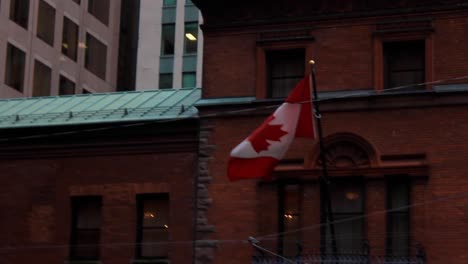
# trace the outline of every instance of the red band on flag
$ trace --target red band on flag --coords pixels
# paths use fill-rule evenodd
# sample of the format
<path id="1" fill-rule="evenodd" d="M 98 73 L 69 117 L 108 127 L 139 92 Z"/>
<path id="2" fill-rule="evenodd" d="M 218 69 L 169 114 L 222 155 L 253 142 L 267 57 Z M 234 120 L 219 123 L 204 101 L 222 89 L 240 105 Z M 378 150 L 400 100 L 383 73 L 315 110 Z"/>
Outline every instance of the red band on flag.
<path id="1" fill-rule="evenodd" d="M 246 179 L 262 178 L 263 179 L 270 179 L 272 172 L 278 161 L 277 159 L 269 157 L 260 157 L 251 159 L 243 158 L 238 158 L 232 157 L 229 159 L 228 170 L 228 176 L 231 181 Z"/>

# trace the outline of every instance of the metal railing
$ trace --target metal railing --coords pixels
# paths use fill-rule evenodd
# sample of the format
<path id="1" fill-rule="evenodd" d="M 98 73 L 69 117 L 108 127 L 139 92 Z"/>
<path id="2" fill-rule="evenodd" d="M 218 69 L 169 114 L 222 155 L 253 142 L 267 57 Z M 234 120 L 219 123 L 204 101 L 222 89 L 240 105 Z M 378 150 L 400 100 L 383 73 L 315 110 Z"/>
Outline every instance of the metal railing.
<path id="1" fill-rule="evenodd" d="M 275 256 L 266 254 L 265 251 L 260 250 L 260 247 L 256 247 L 257 253 L 256 255 L 252 257 L 252 264 L 289 264 L 293 263 L 298 264 L 426 264 L 426 255 L 424 249 L 420 243 L 416 244 L 415 252 L 416 252 L 415 256 L 391 256 L 387 255 L 383 256 L 379 256 L 371 255 L 369 245 L 367 241 L 364 241 L 362 251 L 350 254 L 321 254 L 314 250 L 313 253 L 305 252 L 303 246 L 299 243 L 296 244 L 297 248 L 297 254 L 293 257 L 283 257 L 279 255 Z"/>
<path id="2" fill-rule="evenodd" d="M 291 261 L 289 261 L 273 256 L 254 256 L 251 264 L 290 264 L 292 260 L 292 262 L 298 264 L 425 264 L 425 259 L 417 256 L 413 257 L 400 257 L 378 256 L 356 255 L 304 255 L 302 256 L 287 258 Z"/>

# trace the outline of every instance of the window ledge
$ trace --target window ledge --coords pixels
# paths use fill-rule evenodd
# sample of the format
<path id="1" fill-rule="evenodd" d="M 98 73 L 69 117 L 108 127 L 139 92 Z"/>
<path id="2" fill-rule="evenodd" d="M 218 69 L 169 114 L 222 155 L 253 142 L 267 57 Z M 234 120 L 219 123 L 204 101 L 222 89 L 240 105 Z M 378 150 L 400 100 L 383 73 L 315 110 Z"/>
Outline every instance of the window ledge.
<path id="1" fill-rule="evenodd" d="M 132 264 L 168 264 L 171 262 L 167 259 L 135 259 L 130 262 Z"/>

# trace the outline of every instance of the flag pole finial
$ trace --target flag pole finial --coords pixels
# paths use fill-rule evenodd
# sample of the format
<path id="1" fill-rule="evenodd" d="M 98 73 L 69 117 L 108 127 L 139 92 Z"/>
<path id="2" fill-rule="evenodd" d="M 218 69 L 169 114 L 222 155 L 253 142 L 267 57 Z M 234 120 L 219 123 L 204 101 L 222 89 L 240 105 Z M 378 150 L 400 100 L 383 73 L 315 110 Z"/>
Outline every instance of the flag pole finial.
<path id="1" fill-rule="evenodd" d="M 315 63 L 315 61 L 313 60 L 309 60 L 309 64 L 312 65 L 316 64 Z"/>

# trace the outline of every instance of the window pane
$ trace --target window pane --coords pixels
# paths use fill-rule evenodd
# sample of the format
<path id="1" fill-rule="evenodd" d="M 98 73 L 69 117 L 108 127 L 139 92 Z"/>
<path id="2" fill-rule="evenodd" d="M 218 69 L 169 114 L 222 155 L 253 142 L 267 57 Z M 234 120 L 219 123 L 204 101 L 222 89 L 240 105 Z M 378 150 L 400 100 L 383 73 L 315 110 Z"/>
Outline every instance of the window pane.
<path id="1" fill-rule="evenodd" d="M 299 241 L 300 235 L 299 237 L 299 232 L 291 232 L 283 235 L 283 239 L 282 244 L 283 242 L 282 254 L 285 256 L 293 256 L 297 255 L 298 251 L 297 243 L 301 241 Z M 293 215 L 292 218 L 285 218 L 285 231 L 288 231 L 297 230 L 300 228 L 299 221 L 299 216 L 297 215 Z"/>
<path id="2" fill-rule="evenodd" d="M 51 80 L 51 69 L 47 66 L 40 62 L 36 60 L 34 66 L 33 92 L 33 96 L 49 96 L 50 94 Z"/>
<path id="3" fill-rule="evenodd" d="M 155 196 L 144 196 L 138 197 L 138 216 L 139 222 L 137 226 L 138 241 L 137 242 L 137 249 L 138 257 L 166 257 L 168 252 L 169 230 L 169 196 L 166 194 L 160 194 Z"/>
<path id="4" fill-rule="evenodd" d="M 10 19 L 15 22 L 22 27 L 27 29 L 28 25 L 29 9 L 29 0 L 11 0 L 10 5 Z"/>
<path id="5" fill-rule="evenodd" d="M 184 49 L 184 53 L 195 53 L 197 52 L 198 32 L 198 23 L 186 23 L 185 26 Z"/>
<path id="6" fill-rule="evenodd" d="M 330 191 L 334 221 L 338 221 L 339 223 L 334 224 L 336 238 L 332 237 L 329 226 L 326 227 L 326 239 L 327 253 L 333 253 L 332 244 L 333 239 L 336 239 L 338 252 L 344 254 L 356 254 L 361 253 L 363 244 L 364 224 L 364 219 L 362 217 L 364 213 L 363 188 L 362 182 L 358 180 L 359 181 L 335 181 L 330 186 Z M 357 219 L 340 222 L 340 220 L 348 219 L 350 218 L 355 218 Z"/>
<path id="7" fill-rule="evenodd" d="M 268 68 L 268 81 L 270 97 L 276 98 L 281 97 L 286 97 L 299 81 L 303 78 L 305 71 L 305 51 L 302 49 L 296 49 L 292 50 L 269 51 L 266 55 Z"/>
<path id="8" fill-rule="evenodd" d="M 83 229 L 78 229 L 76 232 L 76 239 L 74 245 L 76 245 L 74 249 L 74 257 L 81 259 L 97 259 L 97 256 L 99 256 L 99 246 L 100 238 L 99 229 L 93 229 L 89 230 Z"/>
<path id="9" fill-rule="evenodd" d="M 24 86 L 25 64 L 25 53 L 19 49 L 8 43 L 7 52 L 7 57 L 5 71 L 5 84 L 19 91 L 19 92 L 23 92 Z"/>
<path id="10" fill-rule="evenodd" d="M 51 6 L 42 0 L 40 2 L 39 0 L 38 14 L 37 37 L 41 39 L 49 45 L 53 46 L 54 42 L 55 22 L 55 9 Z"/>
<path id="11" fill-rule="evenodd" d="M 160 74 L 159 77 L 159 89 L 165 89 L 172 88 L 172 81 L 173 77 L 172 73 L 168 74 Z"/>
<path id="12" fill-rule="evenodd" d="M 271 98 L 287 97 L 287 96 L 291 90 L 291 86 L 293 89 L 297 84 L 302 78 L 303 77 L 295 77 L 291 78 L 272 79 L 271 82 L 270 88 L 271 88 Z"/>
<path id="13" fill-rule="evenodd" d="M 165 242 L 169 241 L 169 234 L 168 229 L 144 229 L 142 236 L 141 257 L 164 257 L 168 256 L 168 244 Z"/>
<path id="14" fill-rule="evenodd" d="M 282 201 L 281 208 L 282 218 L 280 222 L 283 226 L 280 230 L 281 233 L 286 231 L 286 234 L 282 235 L 282 253 L 286 256 L 295 256 L 297 253 L 297 244 L 300 238 L 300 232 L 288 232 L 296 230 L 300 228 L 300 205 L 301 197 L 302 193 L 300 189 L 300 185 L 293 184 L 283 186 L 283 192 L 281 197 Z"/>
<path id="15" fill-rule="evenodd" d="M 330 186 L 331 195 L 332 201 L 333 213 L 359 213 L 363 211 L 363 199 L 362 188 L 359 184 L 343 182 L 341 183 L 335 183 Z"/>
<path id="16" fill-rule="evenodd" d="M 390 224 L 390 228 L 391 232 L 389 232 L 389 247 L 388 251 L 389 255 L 394 256 L 407 256 L 409 252 L 409 217 L 408 213 L 392 213 L 389 218 Z"/>
<path id="17" fill-rule="evenodd" d="M 104 44 L 88 33 L 87 34 L 86 53 L 85 62 L 85 66 L 88 70 L 104 80 L 106 79 L 106 68 L 107 48 Z"/>
<path id="18" fill-rule="evenodd" d="M 400 209 L 397 211 L 409 211 L 409 208 L 406 207 L 409 205 L 409 185 L 405 182 L 393 182 L 395 183 L 390 183 L 389 194 L 390 194 L 389 201 L 389 206 L 388 204 L 389 209 Z"/>
<path id="19" fill-rule="evenodd" d="M 409 71 L 407 72 L 391 72 L 387 73 L 389 74 L 388 88 L 394 88 L 411 84 L 416 84 L 424 82 L 424 72 L 420 71 Z M 407 88 L 417 89 L 418 87 L 415 86 Z M 421 86 L 422 90 L 425 86 Z"/>
<path id="20" fill-rule="evenodd" d="M 191 87 L 195 87 L 196 85 L 196 73 L 192 72 L 190 73 L 183 73 L 183 78 L 182 83 L 183 81 L 182 87 L 184 88 Z"/>
<path id="21" fill-rule="evenodd" d="M 68 95 L 75 94 L 75 84 L 71 81 L 65 77 L 61 75 L 60 77 L 59 84 L 59 95 Z"/>
<path id="22" fill-rule="evenodd" d="M 294 215 L 299 213 L 299 209 L 300 195 L 299 185 L 286 185 L 284 189 L 284 204 L 285 214 L 294 214 Z"/>
<path id="23" fill-rule="evenodd" d="M 153 200 L 145 200 L 143 203 L 143 227 L 166 227 L 169 223 L 169 205 L 167 200 L 151 199 Z"/>
<path id="24" fill-rule="evenodd" d="M 72 245 L 70 253 L 71 259 L 91 259 L 95 260 L 99 259 L 100 228 L 101 224 L 101 197 L 76 197 L 72 199 L 72 233 Z"/>
<path id="25" fill-rule="evenodd" d="M 334 224 L 338 253 L 343 254 L 358 254 L 362 253 L 363 245 L 363 233 L 364 219 L 344 220 L 354 217 L 358 217 L 360 214 L 347 214 L 345 215 L 334 215 L 334 221 L 342 221 L 344 222 Z M 331 232 L 327 225 L 327 253 L 333 253 Z"/>
<path id="26" fill-rule="evenodd" d="M 98 19 L 100 21 L 106 25 L 108 25 L 109 19 L 110 0 L 88 0 L 88 12 Z"/>
<path id="27" fill-rule="evenodd" d="M 172 55 L 174 54 L 174 50 L 175 30 L 175 25 L 173 24 L 166 24 L 162 25 L 162 33 L 161 50 L 161 54 L 164 55 Z"/>
<path id="28" fill-rule="evenodd" d="M 398 42 L 384 43 L 383 47 L 384 55 L 385 89 L 414 84 L 423 83 L 425 79 L 425 44 L 423 40 L 419 41 L 412 41 Z M 408 87 L 408 89 L 424 89 L 424 85 L 418 86 Z"/>
<path id="29" fill-rule="evenodd" d="M 167 6 L 176 5 L 177 0 L 164 0 L 163 3 L 164 6 Z"/>
<path id="30" fill-rule="evenodd" d="M 64 17 L 63 30 L 62 49 L 62 53 L 71 59 L 75 61 L 76 61 L 77 57 L 78 37 L 78 27 L 75 23 L 65 16 Z"/>
<path id="31" fill-rule="evenodd" d="M 388 197 L 387 210 L 393 210 L 388 212 L 388 223 L 387 228 L 388 232 L 387 243 L 387 254 L 391 256 L 407 256 L 409 253 L 409 228 L 410 214 L 408 206 L 410 202 L 409 197 L 409 185 L 407 181 L 403 179 L 399 180 L 393 180 L 388 182 L 388 187 L 387 191 Z"/>

